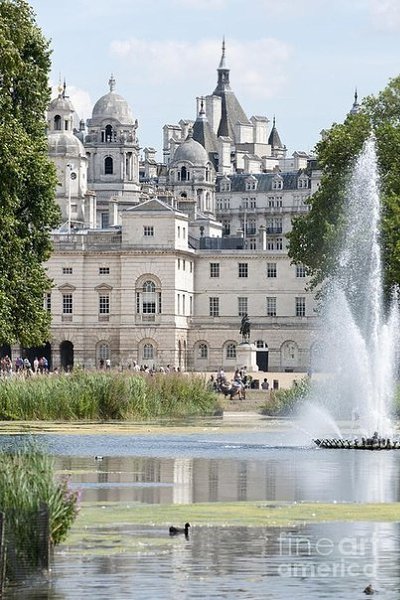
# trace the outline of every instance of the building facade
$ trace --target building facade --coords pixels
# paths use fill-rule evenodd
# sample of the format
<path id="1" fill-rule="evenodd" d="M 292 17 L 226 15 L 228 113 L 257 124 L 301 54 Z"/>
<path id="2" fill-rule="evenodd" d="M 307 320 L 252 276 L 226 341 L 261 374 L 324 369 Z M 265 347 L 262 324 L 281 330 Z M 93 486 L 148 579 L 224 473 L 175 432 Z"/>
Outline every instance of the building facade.
<path id="1" fill-rule="evenodd" d="M 86 125 L 78 120 L 64 86 L 48 108 L 49 153 L 56 165 L 60 184 L 56 195 L 63 214 L 63 225 L 53 234 L 54 250 L 46 268 L 55 285 L 46 296 L 46 307 L 52 314 L 51 337 L 45 350 L 53 366 L 67 368 L 79 364 L 92 369 L 109 358 L 112 365 L 129 369 L 134 363 L 199 371 L 232 370 L 239 366 L 237 354 L 241 318 L 247 313 L 251 323 L 251 343 L 255 345 L 258 368 L 263 371 L 308 371 L 312 360 L 312 336 L 317 326 L 314 298 L 307 290 L 307 278 L 304 266 L 291 264 L 287 254 L 287 237 L 293 217 L 308 210 L 307 201 L 320 182 L 310 157 L 299 151 L 288 157 L 274 122 L 262 116 L 247 117 L 231 88 L 224 44 L 214 93 L 196 99 L 196 119 L 181 119 L 177 125 L 166 125 L 163 130 L 163 162 L 157 163 L 154 148 L 145 148 L 141 159 L 137 134 L 139 126 L 126 100 L 116 92 L 116 82 L 111 75 L 108 92 L 97 101 Z"/>

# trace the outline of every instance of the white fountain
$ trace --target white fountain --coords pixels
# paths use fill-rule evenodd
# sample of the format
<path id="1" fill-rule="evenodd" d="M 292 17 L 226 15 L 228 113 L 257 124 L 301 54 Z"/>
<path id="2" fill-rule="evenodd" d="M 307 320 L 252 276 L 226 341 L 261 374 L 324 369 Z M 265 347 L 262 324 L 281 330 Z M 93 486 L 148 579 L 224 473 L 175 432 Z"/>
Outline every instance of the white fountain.
<path id="1" fill-rule="evenodd" d="M 337 421 L 353 419 L 360 435 L 370 439 L 377 431 L 380 438 L 392 437 L 393 433 L 390 416 L 395 388 L 396 355 L 399 333 L 399 315 L 397 298 L 394 293 L 390 307 L 384 305 L 382 286 L 382 269 L 380 243 L 380 211 L 379 181 L 374 138 L 366 142 L 353 170 L 347 189 L 343 216 L 346 226 L 333 276 L 328 283 L 328 290 L 322 316 L 322 329 L 320 339 L 321 358 L 320 367 L 325 374 L 319 383 L 318 398 Z"/>

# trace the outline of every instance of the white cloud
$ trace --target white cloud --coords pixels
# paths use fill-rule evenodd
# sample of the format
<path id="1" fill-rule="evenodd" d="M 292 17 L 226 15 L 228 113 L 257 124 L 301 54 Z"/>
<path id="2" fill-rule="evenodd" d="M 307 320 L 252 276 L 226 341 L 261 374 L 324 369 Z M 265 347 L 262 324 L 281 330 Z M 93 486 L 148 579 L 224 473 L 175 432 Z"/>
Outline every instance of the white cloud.
<path id="1" fill-rule="evenodd" d="M 369 4 L 371 19 L 375 27 L 382 30 L 393 31 L 400 30 L 400 4 L 399 0 L 369 0 Z"/>
<path id="2" fill-rule="evenodd" d="M 191 85 L 195 83 L 200 95 L 205 86 L 209 86 L 210 78 L 217 68 L 221 52 L 221 41 L 205 40 L 196 42 L 160 41 L 151 41 L 135 38 L 124 40 L 115 40 L 111 45 L 111 53 L 124 62 L 123 68 L 133 70 L 142 84 L 165 85 L 186 83 Z M 234 74 L 235 79 L 248 95 L 260 98 L 268 98 L 274 96 L 286 82 L 285 69 L 291 54 L 291 46 L 277 39 L 271 37 L 247 42 L 227 40 L 227 64 Z"/>

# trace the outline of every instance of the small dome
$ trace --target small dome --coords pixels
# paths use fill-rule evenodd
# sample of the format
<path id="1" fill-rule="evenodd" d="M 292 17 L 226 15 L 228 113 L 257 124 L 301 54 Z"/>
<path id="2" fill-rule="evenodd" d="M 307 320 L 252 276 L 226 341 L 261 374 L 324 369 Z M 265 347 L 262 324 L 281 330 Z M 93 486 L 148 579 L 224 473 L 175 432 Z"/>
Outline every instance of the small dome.
<path id="1" fill-rule="evenodd" d="M 100 98 L 94 106 L 92 114 L 92 119 L 103 119 L 110 118 L 118 120 L 122 124 L 132 125 L 134 122 L 133 116 L 130 108 L 127 102 L 124 98 L 113 91 L 111 91 Z"/>
<path id="2" fill-rule="evenodd" d="M 59 96 L 51 101 L 48 109 L 49 111 L 72 112 L 75 110 L 69 98 L 59 95 Z"/>
<path id="3" fill-rule="evenodd" d="M 85 151 L 82 143 L 74 134 L 65 132 L 59 132 L 55 133 L 51 133 L 48 137 L 49 156 L 69 156 L 76 157 L 85 156 Z"/>
<path id="4" fill-rule="evenodd" d="M 205 166 L 209 160 L 207 152 L 203 146 L 199 142 L 195 141 L 192 137 L 188 137 L 184 142 L 179 145 L 174 154 L 172 162 L 175 163 L 183 161 L 188 161 L 195 165 Z"/>

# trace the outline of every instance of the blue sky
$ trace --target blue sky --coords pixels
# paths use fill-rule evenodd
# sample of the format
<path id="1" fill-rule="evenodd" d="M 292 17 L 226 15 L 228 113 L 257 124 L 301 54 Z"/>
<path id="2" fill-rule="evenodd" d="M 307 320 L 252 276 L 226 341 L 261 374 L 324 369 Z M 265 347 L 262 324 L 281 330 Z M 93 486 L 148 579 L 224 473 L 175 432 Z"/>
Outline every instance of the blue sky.
<path id="1" fill-rule="evenodd" d="M 107 91 L 110 72 L 114 73 L 117 83 L 116 91 L 127 99 L 139 124 L 138 134 L 141 147 L 152 146 L 158 150 L 157 157 L 162 158 L 162 126 L 166 123 L 176 123 L 182 118 L 195 118 L 195 97 L 212 93 L 216 83 L 222 36 L 226 37 L 227 63 L 231 70 L 231 85 L 248 116 L 265 115 L 272 120 L 275 114 L 280 137 L 290 151 L 301 150 L 310 151 L 318 140 L 320 131 L 333 123 L 342 121 L 353 101 L 354 87 L 358 87 L 359 99 L 384 88 L 389 79 L 400 74 L 400 0 L 105 0 L 104 0 L 31 0 L 38 23 L 51 42 L 53 54 L 52 84 L 56 85 L 60 74 L 66 78 L 69 93 L 81 118 L 89 118 L 94 102 Z"/>

